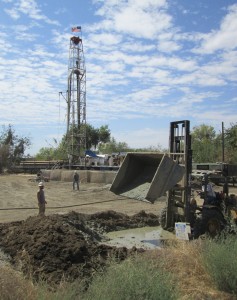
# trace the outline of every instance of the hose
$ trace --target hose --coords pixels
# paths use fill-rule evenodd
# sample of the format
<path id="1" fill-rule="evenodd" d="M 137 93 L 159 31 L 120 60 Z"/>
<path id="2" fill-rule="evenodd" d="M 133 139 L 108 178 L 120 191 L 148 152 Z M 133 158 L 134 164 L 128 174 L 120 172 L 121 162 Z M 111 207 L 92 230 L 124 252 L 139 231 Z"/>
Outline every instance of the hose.
<path id="1" fill-rule="evenodd" d="M 123 197 L 116 199 L 117 200 L 111 199 L 105 200 L 97 202 L 84 203 L 75 205 L 60 206 L 50 207 L 47 206 L 47 209 L 59 209 L 66 208 L 77 207 L 96 204 L 102 203 L 115 201 L 120 200 L 124 200 L 128 197 Z M 17 207 L 15 208 L 0 208 L 0 211 L 11 210 L 25 210 L 38 209 L 38 207 Z"/>

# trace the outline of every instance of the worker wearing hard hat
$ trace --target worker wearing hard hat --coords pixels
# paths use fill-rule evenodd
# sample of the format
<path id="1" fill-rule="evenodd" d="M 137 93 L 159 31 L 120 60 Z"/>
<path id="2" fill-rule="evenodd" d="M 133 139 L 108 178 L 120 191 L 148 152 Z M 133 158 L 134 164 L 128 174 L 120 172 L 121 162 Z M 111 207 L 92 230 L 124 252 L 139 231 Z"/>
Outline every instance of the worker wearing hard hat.
<path id="1" fill-rule="evenodd" d="M 44 216 L 45 214 L 45 204 L 47 204 L 47 203 L 45 199 L 44 187 L 44 183 L 43 182 L 39 182 L 38 187 L 39 185 L 39 189 L 37 193 L 37 197 L 39 210 L 39 216 Z"/>

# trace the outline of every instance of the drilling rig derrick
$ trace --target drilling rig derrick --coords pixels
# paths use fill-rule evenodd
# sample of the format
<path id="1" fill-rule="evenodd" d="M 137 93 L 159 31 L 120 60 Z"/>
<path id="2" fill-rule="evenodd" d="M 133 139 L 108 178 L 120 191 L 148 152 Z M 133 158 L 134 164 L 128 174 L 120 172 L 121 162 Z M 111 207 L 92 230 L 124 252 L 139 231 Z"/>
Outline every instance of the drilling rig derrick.
<path id="1" fill-rule="evenodd" d="M 67 149 L 69 160 L 74 161 L 78 161 L 80 156 L 84 156 L 83 152 L 86 148 L 86 73 L 84 56 L 82 38 L 79 36 L 72 36 L 70 39 L 69 53 L 68 70 L 68 86 L 66 102 L 67 102 Z"/>

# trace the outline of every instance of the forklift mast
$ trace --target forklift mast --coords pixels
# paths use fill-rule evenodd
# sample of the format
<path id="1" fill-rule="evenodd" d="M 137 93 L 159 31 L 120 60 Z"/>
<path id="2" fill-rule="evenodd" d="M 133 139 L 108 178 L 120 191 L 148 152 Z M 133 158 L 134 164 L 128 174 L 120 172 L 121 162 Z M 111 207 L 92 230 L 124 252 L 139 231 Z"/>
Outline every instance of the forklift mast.
<path id="1" fill-rule="evenodd" d="M 167 209 L 166 226 L 167 228 L 174 227 L 175 222 L 181 221 L 182 222 L 189 222 L 189 217 L 191 194 L 191 183 L 192 161 L 191 139 L 190 130 L 190 121 L 188 120 L 172 122 L 171 121 L 170 126 L 169 155 L 176 163 L 185 168 L 185 171 L 183 177 L 180 182 L 167 192 Z"/>

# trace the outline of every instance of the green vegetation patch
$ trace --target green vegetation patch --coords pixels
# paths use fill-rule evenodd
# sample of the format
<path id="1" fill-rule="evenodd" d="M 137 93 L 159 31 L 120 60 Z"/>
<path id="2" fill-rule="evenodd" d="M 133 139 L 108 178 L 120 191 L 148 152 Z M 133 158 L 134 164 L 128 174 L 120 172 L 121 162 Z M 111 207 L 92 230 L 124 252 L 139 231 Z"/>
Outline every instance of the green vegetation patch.
<path id="1" fill-rule="evenodd" d="M 203 259 L 205 268 L 210 275 L 213 279 L 218 288 L 223 291 L 231 293 L 237 295 L 237 261 L 236 257 L 237 249 L 237 241 L 236 236 L 230 236 L 226 238 L 223 237 L 216 240 L 206 240 L 204 244 Z"/>
<path id="2" fill-rule="evenodd" d="M 108 270 L 104 274 L 94 277 L 92 284 L 82 298 L 85 300 L 93 299 L 102 300 L 120 300 L 124 299 L 129 300 L 136 299 L 157 299 L 155 300 L 177 299 L 177 292 L 173 281 L 173 277 L 168 272 L 164 272 L 161 267 L 159 267 L 150 260 L 146 260 L 141 258 L 136 257 L 135 259 L 128 259 L 120 264 L 112 263 Z"/>

